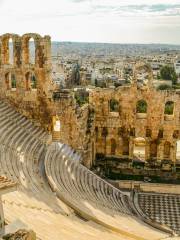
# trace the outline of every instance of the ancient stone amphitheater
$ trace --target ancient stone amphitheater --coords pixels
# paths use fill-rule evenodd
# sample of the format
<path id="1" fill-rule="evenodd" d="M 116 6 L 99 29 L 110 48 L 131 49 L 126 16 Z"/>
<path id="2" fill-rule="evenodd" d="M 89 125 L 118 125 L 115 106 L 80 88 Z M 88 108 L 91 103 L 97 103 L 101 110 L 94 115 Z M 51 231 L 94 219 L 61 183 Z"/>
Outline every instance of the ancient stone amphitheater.
<path id="1" fill-rule="evenodd" d="M 21 37 L 17 35 L 6 34 L 0 37 L 0 168 L 0 176 L 8 178 L 12 182 L 18 182 L 17 190 L 6 194 L 2 196 L 6 229 L 13 227 L 17 229 L 25 226 L 35 232 L 38 239 L 47 240 L 89 240 L 101 239 L 108 240 L 142 240 L 179 239 L 180 231 L 180 195 L 136 192 L 125 192 L 117 189 L 96 175 L 84 166 L 88 155 L 83 154 L 83 163 L 80 155 L 73 149 L 79 150 L 78 146 L 82 147 L 81 153 L 89 153 L 93 156 L 92 151 L 86 151 L 91 138 L 91 132 L 94 132 L 89 118 L 90 110 L 87 106 L 77 110 L 73 99 L 65 92 L 56 94 L 57 101 L 53 98 L 54 90 L 51 80 L 51 65 L 50 40 L 49 36 L 42 37 L 37 34 L 26 34 Z M 31 37 L 35 40 L 35 62 L 30 64 L 28 42 Z M 58 116 L 62 124 L 61 131 L 52 130 L 51 121 Z M 13 57 L 13 64 L 9 64 L 9 54 L 8 41 L 12 37 L 14 50 Z M 69 143 L 71 147 L 60 142 Z M 0 190 L 2 184 L 0 180 Z"/>
<path id="2" fill-rule="evenodd" d="M 18 219 L 36 232 L 38 239 L 65 239 L 104 239 L 165 239 L 175 239 L 180 232 L 180 196 L 176 195 L 168 195 L 141 193 L 126 193 L 118 190 L 108 183 L 94 174 L 80 163 L 81 157 L 76 153 L 67 145 L 56 142 L 52 143 L 50 135 L 38 127 L 34 126 L 32 122 L 17 112 L 10 106 L 6 103 L 0 101 L 0 175 L 5 176 L 19 183 L 18 188 L 16 192 L 6 194 L 3 199 L 5 218 L 7 224 L 17 220 Z"/>

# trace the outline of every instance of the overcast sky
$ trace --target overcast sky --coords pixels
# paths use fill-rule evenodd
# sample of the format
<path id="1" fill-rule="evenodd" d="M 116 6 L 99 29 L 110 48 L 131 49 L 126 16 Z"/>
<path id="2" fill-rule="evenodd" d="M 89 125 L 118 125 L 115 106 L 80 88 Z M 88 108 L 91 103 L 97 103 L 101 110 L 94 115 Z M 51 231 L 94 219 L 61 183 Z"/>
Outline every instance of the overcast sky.
<path id="1" fill-rule="evenodd" d="M 180 0 L 0 0 L 0 34 L 11 32 L 21 34 L 28 32 L 37 32 L 43 35 L 50 35 L 52 40 L 65 41 L 109 42 L 120 43 L 169 43 L 180 44 Z"/>

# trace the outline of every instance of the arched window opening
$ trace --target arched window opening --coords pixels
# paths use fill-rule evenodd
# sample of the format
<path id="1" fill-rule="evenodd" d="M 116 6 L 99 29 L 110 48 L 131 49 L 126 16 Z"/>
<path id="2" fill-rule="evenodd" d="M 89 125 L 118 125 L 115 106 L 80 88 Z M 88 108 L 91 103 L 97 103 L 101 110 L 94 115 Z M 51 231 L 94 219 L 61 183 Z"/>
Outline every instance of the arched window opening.
<path id="1" fill-rule="evenodd" d="M 157 157 L 157 143 L 155 142 L 151 142 L 150 147 L 150 156 L 154 158 Z"/>
<path id="2" fill-rule="evenodd" d="M 14 54 L 13 43 L 12 38 L 10 38 L 8 43 L 9 57 L 9 64 L 13 64 L 14 62 Z"/>
<path id="3" fill-rule="evenodd" d="M 166 101 L 165 107 L 164 114 L 171 115 L 173 115 L 174 111 L 174 102 L 170 101 L 168 101 L 167 103 Z"/>
<path id="4" fill-rule="evenodd" d="M 32 74 L 31 77 L 31 87 L 32 89 L 36 89 L 37 87 L 37 83 L 36 78 L 34 74 Z"/>
<path id="5" fill-rule="evenodd" d="M 164 147 L 164 158 L 170 158 L 170 150 L 171 146 L 170 142 L 165 142 Z"/>
<path id="6" fill-rule="evenodd" d="M 116 153 L 116 143 L 115 139 L 111 139 L 111 155 L 115 155 Z"/>
<path id="7" fill-rule="evenodd" d="M 179 139 L 176 143 L 176 160 L 180 160 L 180 141 Z"/>
<path id="8" fill-rule="evenodd" d="M 35 64 L 35 43 L 33 38 L 30 38 L 29 41 L 29 63 L 31 64 Z"/>
<path id="9" fill-rule="evenodd" d="M 110 111 L 111 112 L 119 112 L 119 102 L 117 100 L 113 99 L 111 99 L 109 103 Z"/>
<path id="10" fill-rule="evenodd" d="M 145 100 L 139 100 L 137 103 L 136 108 L 136 112 L 139 113 L 147 113 L 147 104 Z"/>
<path id="11" fill-rule="evenodd" d="M 14 89 L 16 88 L 16 78 L 15 74 L 11 74 L 11 88 L 15 88 Z"/>

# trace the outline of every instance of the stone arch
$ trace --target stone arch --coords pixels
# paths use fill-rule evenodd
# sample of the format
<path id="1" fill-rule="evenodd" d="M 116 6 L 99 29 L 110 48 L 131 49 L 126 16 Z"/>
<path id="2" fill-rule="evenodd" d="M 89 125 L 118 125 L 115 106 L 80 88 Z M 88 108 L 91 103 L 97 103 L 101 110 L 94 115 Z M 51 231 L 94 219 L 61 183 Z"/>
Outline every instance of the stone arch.
<path id="1" fill-rule="evenodd" d="M 167 101 L 165 104 L 164 114 L 169 115 L 173 115 L 174 113 L 174 102 L 172 101 Z"/>
<path id="2" fill-rule="evenodd" d="M 111 155 L 115 155 L 116 153 L 116 149 L 117 145 L 116 144 L 116 140 L 115 139 L 111 139 Z"/>
<path id="3" fill-rule="evenodd" d="M 147 102 L 146 101 L 142 99 L 142 100 L 137 101 L 136 108 L 136 112 L 139 113 L 147 113 Z"/>
<path id="4" fill-rule="evenodd" d="M 171 143 L 167 141 L 164 143 L 164 158 L 167 159 L 168 158 L 169 160 L 170 156 L 171 144 Z"/>
<path id="5" fill-rule="evenodd" d="M 23 54 L 23 61 L 25 64 L 29 64 L 31 63 L 30 59 L 29 48 L 29 41 L 33 39 L 35 47 L 35 54 L 34 52 L 35 57 L 34 64 L 38 67 L 42 68 L 44 63 L 43 49 L 42 44 L 42 38 L 39 34 L 31 33 L 27 33 L 29 34 L 25 34 L 22 36 Z"/>
<path id="6" fill-rule="evenodd" d="M 116 99 L 112 98 L 111 100 L 110 98 L 109 105 L 109 111 L 112 112 L 119 112 L 119 103 Z"/>
<path id="7" fill-rule="evenodd" d="M 12 64 L 16 66 L 19 66 L 21 61 L 21 50 L 20 45 L 21 47 L 21 41 L 19 35 L 13 34 L 9 34 L 9 33 L 1 36 L 1 40 L 2 56 L 2 64 Z M 9 44 L 10 42 L 11 39 L 11 44 Z M 11 57 L 11 62 L 10 60 Z"/>

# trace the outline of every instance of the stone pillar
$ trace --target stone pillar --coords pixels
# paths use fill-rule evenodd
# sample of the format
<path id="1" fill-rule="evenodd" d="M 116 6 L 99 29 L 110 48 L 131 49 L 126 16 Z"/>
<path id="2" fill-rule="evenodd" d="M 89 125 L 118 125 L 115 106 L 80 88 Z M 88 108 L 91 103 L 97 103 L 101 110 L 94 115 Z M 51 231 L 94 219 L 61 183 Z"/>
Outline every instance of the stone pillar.
<path id="1" fill-rule="evenodd" d="M 164 141 L 160 141 L 159 145 L 157 147 L 157 158 L 158 160 L 162 160 L 164 157 Z"/>
<path id="2" fill-rule="evenodd" d="M 147 140 L 146 142 L 145 149 L 145 160 L 151 159 L 150 158 L 150 141 Z"/>
<path id="3" fill-rule="evenodd" d="M 170 158 L 174 164 L 176 161 L 176 155 L 177 147 L 176 142 L 173 142 L 171 145 Z"/>
<path id="4" fill-rule="evenodd" d="M 131 137 L 129 139 L 129 158 L 133 158 L 134 144 L 134 139 L 135 138 Z"/>

